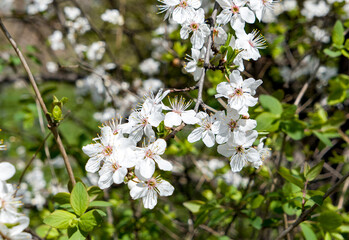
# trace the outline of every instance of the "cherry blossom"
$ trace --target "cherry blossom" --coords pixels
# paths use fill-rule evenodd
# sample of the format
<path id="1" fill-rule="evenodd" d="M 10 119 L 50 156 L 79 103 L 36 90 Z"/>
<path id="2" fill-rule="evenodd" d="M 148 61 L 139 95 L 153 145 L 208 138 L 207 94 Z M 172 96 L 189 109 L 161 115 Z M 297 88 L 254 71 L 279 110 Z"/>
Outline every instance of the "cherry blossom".
<path id="1" fill-rule="evenodd" d="M 249 4 L 251 8 L 255 13 L 258 20 L 261 21 L 262 21 L 263 16 L 265 13 L 267 9 L 273 10 L 274 3 L 278 2 L 274 0 L 250 0 L 249 3 Z"/>
<path id="2" fill-rule="evenodd" d="M 243 31 L 239 32 L 236 32 L 237 37 L 236 42 L 236 47 L 244 50 L 241 54 L 244 59 L 247 60 L 251 59 L 256 60 L 261 57 L 260 53 L 259 53 L 258 49 L 262 49 L 266 48 L 266 42 L 263 36 L 259 34 L 259 31 L 255 30 L 254 29 L 251 33 L 247 34 Z"/>
<path id="3" fill-rule="evenodd" d="M 163 139 L 157 139 L 155 142 L 146 147 L 142 148 L 136 148 L 135 151 L 137 161 L 136 165 L 136 169 L 141 175 L 142 176 L 146 178 L 149 178 L 154 174 L 155 170 L 155 164 L 156 162 L 159 168 L 160 169 L 166 171 L 171 171 L 173 167 L 171 163 L 168 161 L 161 158 L 160 155 L 164 154 L 167 145 L 165 140 Z"/>
<path id="4" fill-rule="evenodd" d="M 32 239 L 32 235 L 22 231 L 25 229 L 29 226 L 29 218 L 25 216 L 20 216 L 14 223 L 15 225 L 11 227 L 8 226 L 1 222 L 0 223 L 0 234 L 1 232 L 0 239 L 3 240 L 1 239 L 8 240 L 6 239 L 21 240 L 28 240 Z"/>
<path id="5" fill-rule="evenodd" d="M 245 6 L 247 1 L 243 0 L 217 0 L 217 1 L 222 8 L 223 10 L 217 17 L 217 23 L 225 25 L 226 23 L 230 22 L 232 28 L 236 31 L 243 31 L 243 30 L 245 26 L 245 22 L 247 22 L 251 24 L 255 22 L 255 16 L 253 12 L 246 6 Z"/>
<path id="6" fill-rule="evenodd" d="M 196 113 L 194 110 L 185 110 L 188 109 L 192 102 L 190 101 L 186 103 L 184 98 L 180 97 L 178 100 L 178 96 L 176 96 L 173 101 L 169 100 L 171 107 L 172 108 L 166 107 L 165 110 L 169 110 L 172 112 L 168 112 L 165 116 L 164 123 L 166 127 L 180 126 L 179 125 L 183 122 L 182 121 L 187 124 L 195 124 L 200 120 L 195 117 Z"/>
<path id="7" fill-rule="evenodd" d="M 252 78 L 245 79 L 244 81 L 238 70 L 234 70 L 229 76 L 230 82 L 222 82 L 217 85 L 217 93 L 219 93 L 215 95 L 216 98 L 220 97 L 224 97 L 228 99 L 228 103 L 230 107 L 237 110 L 239 114 L 247 114 L 247 108 L 256 105 L 258 100 L 257 98 L 252 97 L 256 92 L 257 87 L 262 84 L 262 80 L 256 80 Z"/>
<path id="8" fill-rule="evenodd" d="M 191 36 L 190 40 L 193 45 L 193 48 L 197 49 L 201 49 L 203 47 L 205 40 L 206 37 L 210 35 L 210 30 L 209 28 L 205 22 L 205 15 L 204 10 L 200 8 L 199 10 L 195 11 L 195 14 L 189 17 L 182 25 L 182 27 L 180 31 L 180 35 L 182 39 L 186 39 L 188 38 L 190 33 L 193 32 L 192 36 Z"/>
<path id="9" fill-rule="evenodd" d="M 137 177 L 141 181 L 136 184 L 128 185 L 131 187 L 130 194 L 132 198 L 133 199 L 137 199 L 142 198 L 144 207 L 149 209 L 153 209 L 156 206 L 157 202 L 158 195 L 161 196 L 169 196 L 173 194 L 174 188 L 169 182 L 162 179 L 159 176 L 155 178 L 153 177 L 149 178 L 145 178 L 141 176 L 137 175 L 137 171 L 136 173 Z"/>
<path id="10" fill-rule="evenodd" d="M 260 157 L 257 150 L 255 148 L 251 147 L 253 143 L 256 139 L 258 135 L 257 131 L 253 131 L 243 132 L 238 132 L 234 133 L 234 136 L 229 139 L 227 143 L 218 146 L 217 151 L 221 154 L 226 157 L 230 157 L 230 165 L 233 172 L 239 172 L 246 164 L 248 162 L 252 163 L 253 165 L 260 162 Z"/>
<path id="11" fill-rule="evenodd" d="M 166 12 L 164 19 L 166 20 L 166 19 L 172 15 L 173 20 L 178 23 L 182 24 L 192 16 L 195 15 L 195 9 L 198 9 L 201 5 L 201 0 L 157 0 L 163 4 L 164 5 L 159 5 L 160 13 Z"/>
<path id="12" fill-rule="evenodd" d="M 201 126 L 195 129 L 190 133 L 188 137 L 188 141 L 191 143 L 196 142 L 202 139 L 204 143 L 207 147 L 212 147 L 215 143 L 215 134 L 217 134 L 219 130 L 219 123 L 220 122 L 216 121 L 216 116 L 210 116 L 206 113 L 204 112 L 200 112 L 196 114 L 196 118 L 200 120 L 198 124 Z"/>
<path id="13" fill-rule="evenodd" d="M 192 55 L 187 57 L 187 58 L 189 61 L 185 67 L 185 70 L 190 73 L 193 74 L 194 78 L 195 81 L 199 81 L 204 70 L 203 66 L 204 58 L 206 52 L 206 48 L 204 47 L 200 50 L 193 48 L 191 49 L 192 53 Z"/>

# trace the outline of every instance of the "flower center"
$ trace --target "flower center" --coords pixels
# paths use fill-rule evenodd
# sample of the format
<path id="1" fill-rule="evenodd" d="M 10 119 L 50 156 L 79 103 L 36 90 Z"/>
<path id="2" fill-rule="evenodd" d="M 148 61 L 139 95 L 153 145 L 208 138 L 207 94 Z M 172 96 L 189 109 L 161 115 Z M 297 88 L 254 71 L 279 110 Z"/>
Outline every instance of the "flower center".
<path id="1" fill-rule="evenodd" d="M 232 13 L 234 14 L 239 13 L 239 7 L 235 5 L 234 4 L 231 8 Z"/>
<path id="2" fill-rule="evenodd" d="M 248 42 L 251 47 L 255 47 L 253 42 L 250 40 L 248 40 Z"/>
<path id="3" fill-rule="evenodd" d="M 238 146 L 235 148 L 238 154 L 242 154 L 244 152 L 244 148 L 242 146 Z"/>
<path id="4" fill-rule="evenodd" d="M 143 118 L 141 122 L 142 125 L 144 126 L 148 124 L 148 119 L 147 118 Z"/>
<path id="5" fill-rule="evenodd" d="M 148 149 L 145 154 L 146 157 L 149 158 L 153 159 L 154 155 L 154 153 L 149 149 Z"/>
<path id="6" fill-rule="evenodd" d="M 152 189 L 156 187 L 157 183 L 155 178 L 152 178 L 148 180 L 147 183 L 148 189 Z"/>
<path id="7" fill-rule="evenodd" d="M 238 89 L 235 89 L 234 95 L 237 96 L 235 95 L 239 96 L 242 96 L 243 94 L 243 90 L 240 88 L 236 88 Z"/>
<path id="8" fill-rule="evenodd" d="M 106 156 L 110 156 L 112 153 L 112 149 L 113 151 L 112 146 L 105 146 L 104 151 L 103 149 L 103 154 Z"/>
<path id="9" fill-rule="evenodd" d="M 190 26 L 192 30 L 193 31 L 197 31 L 199 26 L 197 23 L 192 23 Z"/>
<path id="10" fill-rule="evenodd" d="M 112 167 L 114 170 L 115 171 L 119 169 L 120 167 L 120 165 L 116 163 L 113 163 Z"/>
<path id="11" fill-rule="evenodd" d="M 230 128 L 232 132 L 237 126 L 237 122 L 233 120 L 231 120 L 228 125 Z"/>
<path id="12" fill-rule="evenodd" d="M 182 0 L 179 4 L 178 6 L 184 8 L 185 8 L 189 5 L 188 4 L 186 0 Z"/>

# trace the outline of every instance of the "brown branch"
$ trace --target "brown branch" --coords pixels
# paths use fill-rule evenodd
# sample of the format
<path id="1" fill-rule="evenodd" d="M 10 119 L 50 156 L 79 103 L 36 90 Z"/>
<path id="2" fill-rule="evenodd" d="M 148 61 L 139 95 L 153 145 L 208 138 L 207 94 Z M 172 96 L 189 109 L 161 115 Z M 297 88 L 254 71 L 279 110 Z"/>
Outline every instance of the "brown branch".
<path id="1" fill-rule="evenodd" d="M 276 239 L 276 240 L 280 240 L 282 239 L 296 227 L 301 223 L 306 220 L 306 218 L 319 206 L 316 204 L 315 203 L 312 207 L 303 212 L 295 222 L 289 227 L 284 230 Z M 337 188 L 338 187 L 349 177 L 349 173 L 348 173 L 345 175 L 325 193 L 322 200 L 324 201 L 325 199 L 334 193 Z"/>
<path id="2" fill-rule="evenodd" d="M 60 136 L 58 132 L 57 126 L 58 125 L 53 122 L 42 97 L 35 80 L 33 75 L 24 57 L 18 47 L 16 43 L 8 31 L 3 23 L 1 17 L 0 20 L 0 27 L 5 36 L 9 42 L 12 46 L 19 58 L 24 68 L 28 75 L 29 79 L 30 82 L 34 90 L 37 99 L 44 113 L 48 123 L 48 127 L 53 134 L 57 143 L 59 149 L 61 153 L 64 160 L 67 171 L 71 181 L 74 186 L 76 182 L 73 171 L 70 164 L 67 154 L 64 147 Z"/>
<path id="3" fill-rule="evenodd" d="M 174 89 L 169 89 L 171 93 L 180 92 L 188 92 L 198 89 L 199 87 L 200 86 L 196 85 L 195 86 L 183 88 L 184 89 L 180 89 L 172 88 Z"/>

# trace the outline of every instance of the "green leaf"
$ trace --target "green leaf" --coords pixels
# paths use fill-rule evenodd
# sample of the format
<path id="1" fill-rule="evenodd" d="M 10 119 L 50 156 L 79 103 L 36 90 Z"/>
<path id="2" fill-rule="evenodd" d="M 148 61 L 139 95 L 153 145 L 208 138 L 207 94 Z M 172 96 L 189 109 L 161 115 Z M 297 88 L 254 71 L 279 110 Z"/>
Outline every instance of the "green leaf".
<path id="1" fill-rule="evenodd" d="M 349 54 L 348 51 L 347 51 L 343 49 L 341 51 L 342 55 L 346 57 L 347 58 L 349 58 Z"/>
<path id="2" fill-rule="evenodd" d="M 283 167 L 281 167 L 279 171 L 279 173 L 285 180 L 294 184 L 300 188 L 303 189 L 304 185 L 303 181 L 300 179 L 292 175 L 291 174 L 288 169 L 287 169 Z"/>
<path id="3" fill-rule="evenodd" d="M 277 115 L 281 115 L 283 111 L 283 109 L 281 103 L 280 104 L 279 100 L 272 96 L 266 95 L 260 95 L 259 98 L 259 100 L 263 108 L 268 111 L 272 113 Z"/>
<path id="4" fill-rule="evenodd" d="M 102 219 L 102 218 L 96 210 L 91 210 L 81 216 L 78 225 L 81 230 L 85 232 L 90 232 L 97 226 L 101 223 Z"/>
<path id="5" fill-rule="evenodd" d="M 77 227 L 72 227 L 74 228 L 68 228 L 68 232 L 69 240 L 85 240 L 88 234 L 89 233 L 84 232 Z"/>
<path id="6" fill-rule="evenodd" d="M 295 140 L 299 140 L 303 138 L 304 136 L 304 126 L 301 121 L 297 120 L 290 120 L 286 121 L 282 121 L 280 125 L 281 129 L 290 137 Z"/>
<path id="7" fill-rule="evenodd" d="M 57 105 L 55 106 L 54 107 L 52 111 L 52 115 L 55 121 L 59 121 L 62 120 L 62 113 L 61 108 Z"/>
<path id="8" fill-rule="evenodd" d="M 70 193 L 64 192 L 59 192 L 61 193 L 57 193 L 54 197 L 54 201 L 61 205 L 69 203 L 70 205 Z"/>
<path id="9" fill-rule="evenodd" d="M 324 161 L 320 161 L 320 162 L 310 169 L 308 173 L 305 176 L 305 177 L 308 181 L 312 181 L 320 174 L 323 167 Z"/>
<path id="10" fill-rule="evenodd" d="M 308 163 L 306 162 L 305 161 L 304 168 L 304 176 L 306 176 L 310 169 L 310 167 Z"/>
<path id="11" fill-rule="evenodd" d="M 261 195 L 259 195 L 255 198 L 254 198 L 251 204 L 251 208 L 254 209 L 259 208 L 263 202 L 264 201 L 264 197 Z"/>
<path id="12" fill-rule="evenodd" d="M 325 231 L 329 231 L 333 230 L 337 228 L 341 225 L 343 220 L 342 219 L 341 215 L 333 211 L 327 211 L 321 213 L 319 219 L 320 224 Z"/>
<path id="13" fill-rule="evenodd" d="M 56 239 L 60 235 L 57 229 L 47 225 L 41 225 L 35 229 L 35 231 L 39 237 L 47 239 Z"/>
<path id="14" fill-rule="evenodd" d="M 87 209 L 89 205 L 89 198 L 88 193 L 85 187 L 82 182 L 77 182 L 73 189 L 71 194 L 70 201 L 72 207 L 75 213 L 79 216 L 81 216 Z"/>
<path id="15" fill-rule="evenodd" d="M 194 213 L 198 213 L 200 209 L 201 206 L 205 204 L 205 202 L 197 200 L 191 200 L 193 201 L 188 201 L 183 203 L 184 207 L 185 207 L 189 210 Z"/>
<path id="16" fill-rule="evenodd" d="M 330 146 L 328 147 L 332 146 L 331 140 L 323 134 L 317 131 L 313 131 L 313 134 L 319 138 L 319 140 L 327 146 Z"/>
<path id="17" fill-rule="evenodd" d="M 252 222 L 251 220 L 251 224 L 255 229 L 260 230 L 262 227 L 262 223 L 263 221 L 261 217 L 257 216 Z"/>
<path id="18" fill-rule="evenodd" d="M 316 196 L 312 196 L 310 199 L 318 205 L 321 206 L 323 202 L 323 196 L 319 195 L 314 195 Z"/>
<path id="19" fill-rule="evenodd" d="M 348 38 L 345 42 L 345 45 L 344 45 L 347 50 L 349 50 L 349 40 Z"/>
<path id="20" fill-rule="evenodd" d="M 346 89 L 347 89 L 343 81 L 339 78 L 336 78 L 329 81 L 329 91 L 330 93 L 328 97 L 327 101 L 329 105 L 334 105 L 340 103 L 342 103 L 346 98 Z"/>
<path id="21" fill-rule="evenodd" d="M 68 228 L 71 221 L 72 220 L 76 218 L 76 215 L 73 214 L 69 212 L 61 210 L 57 210 L 55 211 L 43 220 L 44 223 L 50 226 L 57 228 L 65 229 Z"/>
<path id="22" fill-rule="evenodd" d="M 256 117 L 257 125 L 256 130 L 259 131 L 266 131 L 273 132 L 279 129 L 279 116 L 269 112 L 264 112 L 262 113 Z"/>
<path id="23" fill-rule="evenodd" d="M 339 20 L 337 20 L 334 26 L 332 34 L 332 40 L 334 44 L 339 45 L 337 46 L 343 45 L 344 41 L 344 28 L 341 21 Z"/>
<path id="24" fill-rule="evenodd" d="M 334 58 L 338 57 L 342 55 L 341 51 L 333 51 L 327 48 L 325 50 L 324 48 L 324 53 L 329 56 L 333 58 Z"/>
<path id="25" fill-rule="evenodd" d="M 95 186 L 92 186 L 87 189 L 89 197 L 90 197 L 90 201 L 94 201 L 96 198 L 101 197 L 103 196 L 103 192 L 99 187 Z"/>
<path id="26" fill-rule="evenodd" d="M 109 207 L 113 205 L 109 202 L 103 201 L 92 201 L 94 202 L 90 202 L 89 207 Z"/>
<path id="27" fill-rule="evenodd" d="M 306 240 L 317 240 L 316 234 L 314 232 L 310 226 L 306 223 L 301 223 L 300 226 L 302 230 L 304 236 Z"/>

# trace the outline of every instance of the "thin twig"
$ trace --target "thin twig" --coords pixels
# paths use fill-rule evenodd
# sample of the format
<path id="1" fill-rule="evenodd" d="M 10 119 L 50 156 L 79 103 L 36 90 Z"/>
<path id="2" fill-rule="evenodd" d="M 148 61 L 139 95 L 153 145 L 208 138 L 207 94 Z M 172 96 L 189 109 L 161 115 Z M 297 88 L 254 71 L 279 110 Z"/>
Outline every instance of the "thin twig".
<path id="1" fill-rule="evenodd" d="M 276 239 L 276 240 L 280 240 L 282 239 L 290 232 L 301 223 L 306 220 L 306 218 L 319 206 L 316 204 L 315 203 L 312 207 L 303 212 L 295 222 L 289 227 L 284 230 Z M 325 193 L 323 197 L 323 201 L 329 196 L 333 194 L 337 188 L 338 187 L 349 177 L 349 173 L 348 173 L 345 175 L 335 184 Z"/>
<path id="2" fill-rule="evenodd" d="M 76 182 L 73 171 L 72 169 L 66 152 L 59 134 L 57 128 L 57 124 L 53 123 L 40 92 L 37 85 L 33 75 L 24 57 L 21 52 L 18 48 L 16 43 L 8 31 L 3 23 L 2 19 L 0 17 L 0 27 L 5 36 L 12 46 L 19 58 L 24 68 L 28 75 L 31 84 L 33 88 L 38 101 L 44 113 L 48 123 L 48 127 L 53 134 L 57 143 L 59 149 L 61 153 L 64 160 L 67 171 L 71 181 L 74 186 Z"/>

